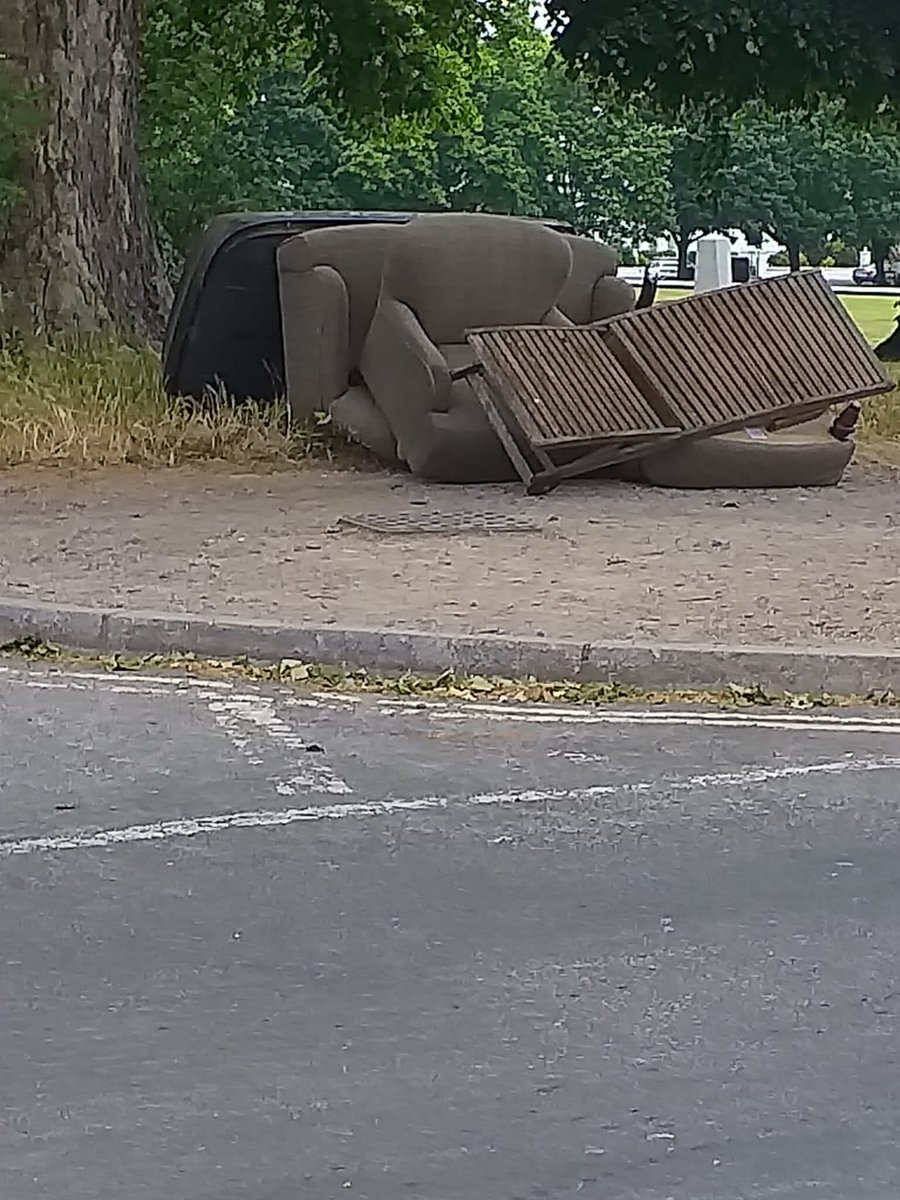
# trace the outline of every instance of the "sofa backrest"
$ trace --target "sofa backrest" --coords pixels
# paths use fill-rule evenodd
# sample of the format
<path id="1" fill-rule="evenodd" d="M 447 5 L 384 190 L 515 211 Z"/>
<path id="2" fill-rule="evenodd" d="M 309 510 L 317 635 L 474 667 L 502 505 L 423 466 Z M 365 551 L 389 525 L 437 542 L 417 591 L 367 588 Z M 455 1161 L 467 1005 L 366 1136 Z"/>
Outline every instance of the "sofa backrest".
<path id="1" fill-rule="evenodd" d="M 462 342 L 466 329 L 486 325 L 539 323 L 552 309 L 570 270 L 571 252 L 564 236 L 538 223 L 504 216 L 459 213 L 423 216 L 396 230 L 385 266 L 382 296 L 400 301 L 412 309 L 429 338 L 437 345 Z"/>

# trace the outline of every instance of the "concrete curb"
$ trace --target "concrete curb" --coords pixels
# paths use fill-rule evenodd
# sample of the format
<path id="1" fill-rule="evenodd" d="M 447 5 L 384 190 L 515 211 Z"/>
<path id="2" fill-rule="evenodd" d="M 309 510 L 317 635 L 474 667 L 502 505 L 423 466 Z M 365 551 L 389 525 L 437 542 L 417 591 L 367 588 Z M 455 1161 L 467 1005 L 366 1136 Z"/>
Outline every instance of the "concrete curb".
<path id="1" fill-rule="evenodd" d="M 107 610 L 0 599 L 0 644 L 31 636 L 70 649 L 99 653 L 166 654 L 192 652 L 201 657 L 226 658 L 243 656 L 266 663 L 289 658 L 326 665 L 344 665 L 386 673 L 405 672 L 436 674 L 448 668 L 459 674 L 480 674 L 519 678 L 531 675 L 541 680 L 609 681 L 647 689 L 717 689 L 732 684 L 761 687 L 770 692 L 828 692 L 846 695 L 892 690 L 900 692 L 900 650 L 644 643 L 553 641 L 541 638 L 444 634 L 394 629 L 349 629 L 336 626 L 286 626 L 268 622 L 184 614 Z"/>

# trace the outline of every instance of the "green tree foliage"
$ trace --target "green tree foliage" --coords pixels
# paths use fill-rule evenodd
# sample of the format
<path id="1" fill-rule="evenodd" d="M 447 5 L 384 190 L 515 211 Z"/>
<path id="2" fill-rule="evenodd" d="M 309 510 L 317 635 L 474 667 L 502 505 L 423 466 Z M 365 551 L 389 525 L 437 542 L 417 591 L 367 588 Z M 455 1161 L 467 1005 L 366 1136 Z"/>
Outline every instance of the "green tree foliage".
<path id="1" fill-rule="evenodd" d="M 141 155 L 152 207 L 159 221 L 165 249 L 183 249 L 190 234 L 217 210 L 253 208 L 312 207 L 354 207 L 337 177 L 345 157 L 358 158 L 357 171 L 385 156 L 385 146 L 403 142 L 409 126 L 461 126 L 472 119 L 466 85 L 487 28 L 504 28 L 504 0 L 258 0 L 148 0 L 143 35 L 141 107 Z M 363 143 L 369 153 L 353 153 Z"/>
<path id="2" fill-rule="evenodd" d="M 853 228 L 845 239 L 871 248 L 876 265 L 883 278 L 883 267 L 892 247 L 900 245 L 900 130 L 895 120 L 883 117 L 865 125 L 844 124 L 844 167 L 848 181 L 850 203 L 854 216 Z"/>
<path id="3" fill-rule="evenodd" d="M 445 198 L 435 178 L 436 148 L 433 139 L 420 133 L 416 123 L 398 118 L 375 128 L 354 123 L 302 73 L 284 72 L 261 81 L 258 95 L 238 109 L 233 119 L 202 146 L 193 145 L 148 165 L 148 184 L 152 206 L 168 243 L 182 253 L 197 230 L 212 216 L 223 211 L 273 211 L 297 209 L 391 209 L 445 207 Z"/>
<path id="4" fill-rule="evenodd" d="M 679 117 L 670 128 L 671 162 L 668 181 L 670 186 L 670 206 L 666 219 L 660 224 L 670 235 L 676 246 L 679 278 L 687 278 L 687 262 L 691 242 L 695 236 L 718 227 L 718 212 L 721 202 L 722 176 L 718 168 L 710 171 L 708 166 L 709 124 L 706 114 L 698 108 L 684 104 Z"/>
<path id="5" fill-rule="evenodd" d="M 555 20 L 563 53 L 572 61 L 586 66 L 595 74 L 614 77 L 630 91 L 652 92 L 663 106 L 676 110 L 683 100 L 720 101 L 734 108 L 756 98 L 782 106 L 803 106 L 822 93 L 846 99 L 856 113 L 874 114 L 887 96 L 895 105 L 900 99 L 900 6 L 884 0 L 717 0 L 548 0 L 548 9 Z"/>
<path id="6" fill-rule="evenodd" d="M 810 257 L 820 257 L 829 242 L 853 232 L 855 218 L 849 195 L 845 132 L 834 108 L 810 114 L 787 111 L 774 112 L 756 104 L 741 112 L 733 127 L 730 160 L 724 172 L 719 223 L 741 228 L 752 238 L 763 231 L 787 247 L 791 267 L 799 270 L 801 251 L 805 250 Z"/>
<path id="7" fill-rule="evenodd" d="M 545 86 L 551 98 L 554 123 L 552 171 L 541 180 L 549 191 L 541 207 L 571 222 L 579 230 L 596 234 L 611 242 L 634 241 L 655 235 L 664 223 L 670 202 L 671 138 L 666 124 L 640 99 L 624 100 L 620 94 L 568 75 L 560 59 L 553 57 Z"/>
<path id="8" fill-rule="evenodd" d="M 21 194 L 18 179 L 19 158 L 37 119 L 37 108 L 33 98 L 29 97 L 21 73 L 7 60 L 0 57 L 0 224 Z"/>
<path id="9" fill-rule="evenodd" d="M 741 229 L 752 243 L 766 234 L 789 247 L 788 259 L 794 267 L 841 253 L 845 261 L 857 261 L 842 248 L 869 245 L 880 262 L 900 239 L 900 132 L 895 121 L 884 116 L 863 124 L 856 122 L 841 101 L 828 101 L 809 111 L 772 109 L 760 103 L 748 104 L 725 121 L 700 106 L 682 105 L 678 120 L 672 120 L 671 219 L 667 227 L 678 247 L 682 268 L 692 236 L 714 229 Z M 710 167 L 709 141 L 721 136 L 724 150 Z"/>
<path id="10" fill-rule="evenodd" d="M 502 0 L 309 0 L 149 0 L 143 30 L 142 153 L 149 172 L 165 165 L 181 171 L 259 95 L 260 85 L 273 76 L 293 71 L 301 76 L 314 103 L 346 112 L 369 125 L 396 114 L 422 114 L 442 124 L 466 119 L 460 87 L 490 20 L 501 28 L 505 18 Z"/>
<path id="11" fill-rule="evenodd" d="M 263 81 L 260 95 L 239 108 L 233 119 L 202 145 L 191 141 L 171 148 L 168 154 L 145 160 L 151 206 L 167 238 L 180 250 L 184 250 L 192 234 L 216 212 L 234 210 L 278 210 L 294 207 L 298 195 L 303 197 L 305 208 L 347 207 L 335 181 L 342 152 L 342 134 L 331 106 L 314 101 L 302 77 L 289 73 Z"/>
<path id="12" fill-rule="evenodd" d="M 150 164 L 151 195 L 163 225 L 181 249 L 192 231 L 215 211 L 236 208 L 458 209 L 556 216 L 608 237 L 640 236 L 663 223 L 668 204 L 669 133 L 664 124 L 636 102 L 626 103 L 568 75 L 547 38 L 533 26 L 526 6 L 518 4 L 457 77 L 454 97 L 456 120 L 397 116 L 377 123 L 363 122 L 327 96 L 316 76 L 297 70 L 270 77 L 213 138 L 183 142 Z"/>

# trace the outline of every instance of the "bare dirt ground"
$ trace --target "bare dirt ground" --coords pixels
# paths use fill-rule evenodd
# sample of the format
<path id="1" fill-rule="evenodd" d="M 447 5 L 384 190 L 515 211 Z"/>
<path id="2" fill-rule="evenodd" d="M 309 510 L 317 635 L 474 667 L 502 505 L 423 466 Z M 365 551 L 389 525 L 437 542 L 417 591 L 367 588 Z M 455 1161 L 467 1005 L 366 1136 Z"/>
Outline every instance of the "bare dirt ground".
<path id="1" fill-rule="evenodd" d="M 898 476 L 856 467 L 841 488 L 816 491 L 755 492 L 670 492 L 606 482 L 569 485 L 542 499 L 526 498 L 519 487 L 441 488 L 394 476 L 305 468 L 292 473 L 240 475 L 194 470 L 143 473 L 120 471 L 81 476 L 16 471 L 0 476 L 0 593 L 8 597 L 97 606 L 266 618 L 292 622 L 543 635 L 562 638 L 773 643 L 900 645 Z M 477 511 L 534 516 L 543 526 L 539 533 L 379 536 L 335 527 L 341 515 Z"/>

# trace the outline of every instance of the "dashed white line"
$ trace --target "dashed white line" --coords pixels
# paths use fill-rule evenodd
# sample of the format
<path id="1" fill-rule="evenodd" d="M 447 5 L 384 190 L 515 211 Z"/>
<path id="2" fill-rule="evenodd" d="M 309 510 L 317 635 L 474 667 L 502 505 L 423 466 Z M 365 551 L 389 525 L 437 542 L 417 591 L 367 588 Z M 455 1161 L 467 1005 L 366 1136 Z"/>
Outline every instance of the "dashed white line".
<path id="1" fill-rule="evenodd" d="M 665 779 L 577 789 L 552 789 L 478 793 L 465 797 L 428 796 L 419 798 L 333 804 L 274 810 L 245 811 L 168 820 L 116 828 L 76 831 L 67 834 L 20 838 L 0 842 L 0 856 L 110 847 L 208 835 L 241 829 L 261 829 L 305 823 L 384 817 L 396 814 L 481 807 L 529 806 L 558 803 L 587 803 L 611 796 L 650 792 L 668 793 L 715 786 L 748 788 L 764 782 L 791 777 L 895 770 L 900 769 L 900 757 L 862 760 L 851 759 L 789 768 L 754 768 L 726 775 L 697 775 L 679 779 Z"/>

